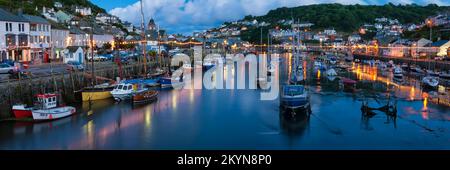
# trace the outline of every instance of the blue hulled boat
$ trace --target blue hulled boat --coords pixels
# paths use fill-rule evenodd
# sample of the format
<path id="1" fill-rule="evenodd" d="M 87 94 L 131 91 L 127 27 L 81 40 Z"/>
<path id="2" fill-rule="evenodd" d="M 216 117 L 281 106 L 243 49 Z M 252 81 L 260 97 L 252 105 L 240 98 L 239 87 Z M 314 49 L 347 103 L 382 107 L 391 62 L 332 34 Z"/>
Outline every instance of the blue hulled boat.
<path id="1" fill-rule="evenodd" d="M 161 77 L 158 82 L 161 86 L 161 88 L 172 88 L 174 86 L 179 85 L 183 85 L 183 83 L 184 83 L 182 78 L 180 79 L 181 78 L 172 79 L 171 77 L 165 76 L 166 77 Z"/>
<path id="2" fill-rule="evenodd" d="M 295 109 L 304 109 L 308 108 L 310 104 L 309 102 L 309 98 L 308 94 L 303 85 L 285 85 L 282 92 L 281 99 L 281 105 L 286 108 Z"/>

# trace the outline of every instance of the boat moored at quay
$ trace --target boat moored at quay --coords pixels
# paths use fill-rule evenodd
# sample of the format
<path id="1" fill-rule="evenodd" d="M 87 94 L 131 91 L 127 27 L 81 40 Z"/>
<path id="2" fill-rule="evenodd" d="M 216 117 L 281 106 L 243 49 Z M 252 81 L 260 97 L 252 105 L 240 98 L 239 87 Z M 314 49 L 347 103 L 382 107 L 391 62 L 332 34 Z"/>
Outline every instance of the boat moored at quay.
<path id="1" fill-rule="evenodd" d="M 115 87 L 111 92 L 112 95 L 115 100 L 119 102 L 122 101 L 132 99 L 130 98 L 134 95 L 132 94 L 140 93 L 148 90 L 146 89 L 148 88 L 143 87 L 143 81 L 138 79 L 133 79 L 131 80 L 125 80 L 120 83 L 117 85 Z"/>
<path id="2" fill-rule="evenodd" d="M 21 104 L 19 105 L 14 105 L 12 110 L 16 117 L 17 118 L 21 118 L 32 117 L 33 120 L 38 121 L 50 120 L 54 120 L 70 116 L 76 112 L 76 108 L 71 106 L 66 106 L 58 103 L 57 94 L 48 93 L 46 94 L 39 94 L 35 97 L 37 97 L 37 101 L 33 107 L 27 107 Z"/>

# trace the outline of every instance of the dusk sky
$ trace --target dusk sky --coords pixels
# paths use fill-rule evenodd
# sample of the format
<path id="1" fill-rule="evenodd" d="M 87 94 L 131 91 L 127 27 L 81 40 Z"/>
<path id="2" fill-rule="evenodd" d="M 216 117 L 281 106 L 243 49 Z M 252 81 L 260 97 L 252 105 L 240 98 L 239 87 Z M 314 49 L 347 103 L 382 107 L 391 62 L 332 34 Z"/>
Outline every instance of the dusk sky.
<path id="1" fill-rule="evenodd" d="M 162 29 L 166 29 L 170 33 L 179 33 L 188 34 L 194 31 L 200 31 L 217 26 L 226 21 L 231 21 L 240 19 L 247 15 L 265 15 L 269 10 L 281 7 L 291 7 L 303 5 L 323 3 L 361 4 L 381 5 L 390 2 L 397 4 L 399 3 L 406 4 L 414 3 L 422 5 L 433 3 L 440 5 L 449 5 L 450 1 L 442 0 L 143 0 L 144 6 L 144 13 L 147 23 L 150 18 L 154 18 L 156 22 L 160 25 Z M 123 20 L 128 21 L 136 25 L 140 25 L 140 4 L 138 0 L 90 0 L 95 4 L 105 9 L 110 13 L 117 16 Z"/>

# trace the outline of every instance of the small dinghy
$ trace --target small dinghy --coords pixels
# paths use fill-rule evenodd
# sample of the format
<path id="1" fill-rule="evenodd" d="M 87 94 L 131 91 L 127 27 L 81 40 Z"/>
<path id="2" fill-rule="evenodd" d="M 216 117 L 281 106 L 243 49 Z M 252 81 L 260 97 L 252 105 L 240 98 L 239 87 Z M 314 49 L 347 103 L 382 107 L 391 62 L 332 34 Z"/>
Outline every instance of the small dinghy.
<path id="1" fill-rule="evenodd" d="M 393 71 L 393 74 L 395 78 L 403 78 L 403 72 L 402 68 L 398 67 L 395 67 Z"/>
<path id="2" fill-rule="evenodd" d="M 156 100 L 159 92 L 154 90 L 146 90 L 148 91 L 144 91 L 133 94 L 132 100 L 133 102 L 133 104 L 143 104 L 152 102 Z"/>
<path id="3" fill-rule="evenodd" d="M 427 76 L 422 79 L 422 84 L 423 82 L 424 87 L 433 88 L 437 88 L 437 87 L 439 83 L 439 82 L 438 78 L 431 76 Z"/>

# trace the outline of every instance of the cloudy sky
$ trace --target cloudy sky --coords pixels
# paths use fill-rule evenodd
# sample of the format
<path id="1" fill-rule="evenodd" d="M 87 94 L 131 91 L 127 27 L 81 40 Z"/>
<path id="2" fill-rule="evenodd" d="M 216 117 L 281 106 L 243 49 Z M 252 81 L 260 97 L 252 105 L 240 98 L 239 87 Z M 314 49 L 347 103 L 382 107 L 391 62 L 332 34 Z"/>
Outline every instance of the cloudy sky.
<path id="1" fill-rule="evenodd" d="M 217 26 L 226 21 L 231 21 L 240 19 L 247 15 L 265 15 L 269 10 L 281 7 L 292 7 L 302 5 L 325 3 L 360 4 L 380 5 L 389 2 L 396 4 L 400 3 L 405 4 L 414 3 L 422 5 L 432 3 L 440 5 L 449 5 L 450 1 L 446 0 L 143 0 L 144 13 L 147 23 L 150 18 L 154 18 L 159 25 L 170 33 L 179 33 L 188 34 L 194 31 L 199 31 Z M 138 26 L 141 20 L 140 11 L 140 5 L 139 0 L 91 0 L 92 2 L 105 9 L 110 13 L 121 18 L 122 20 L 130 22 Z"/>

